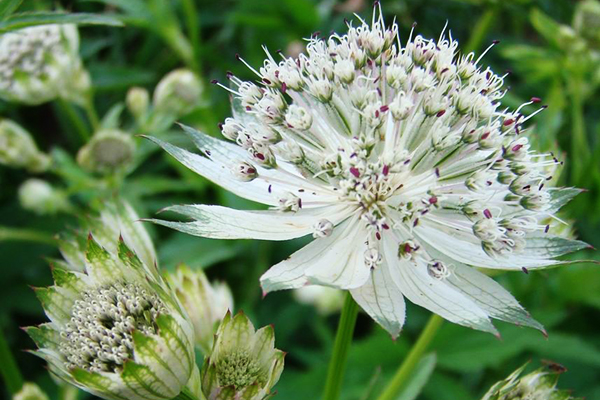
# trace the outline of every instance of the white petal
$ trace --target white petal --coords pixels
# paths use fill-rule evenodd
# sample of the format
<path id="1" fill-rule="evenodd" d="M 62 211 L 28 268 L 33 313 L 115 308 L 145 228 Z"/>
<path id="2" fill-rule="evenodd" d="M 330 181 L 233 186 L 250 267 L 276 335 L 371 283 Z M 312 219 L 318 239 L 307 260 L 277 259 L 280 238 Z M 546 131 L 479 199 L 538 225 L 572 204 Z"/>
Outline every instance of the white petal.
<path id="1" fill-rule="evenodd" d="M 392 279 L 388 270 L 388 266 L 385 262 L 380 266 L 371 272 L 371 276 L 364 285 L 356 289 L 352 289 L 351 293 L 354 299 L 361 307 L 366 312 L 395 338 L 399 335 L 405 320 L 405 307 L 404 296 Z"/>
<path id="2" fill-rule="evenodd" d="M 441 253 L 427 245 L 427 252 L 434 258 L 445 262 L 449 267 L 451 271 L 450 277 L 445 280 L 447 284 L 460 292 L 472 300 L 492 317 L 504 321 L 519 325 L 527 326 L 544 331 L 543 326 L 531 317 L 528 313 L 509 292 L 493 279 L 480 272 L 475 268 L 452 260 L 446 257 Z"/>
<path id="3" fill-rule="evenodd" d="M 435 313 L 452 322 L 472 328 L 498 334 L 488 317 L 488 314 L 470 299 L 447 285 L 443 281 L 435 279 L 428 274 L 426 264 L 420 260 L 417 265 L 409 261 L 402 260 L 397 256 L 398 243 L 386 234 L 383 239 L 384 257 L 389 265 L 390 275 L 402 292 L 410 301 Z"/>
<path id="4" fill-rule="evenodd" d="M 519 254 L 507 254 L 493 258 L 484 252 L 478 239 L 473 235 L 472 241 L 463 239 L 459 233 L 452 235 L 442 230 L 447 228 L 440 229 L 434 222 L 423 219 L 413 231 L 421 241 L 430 245 L 454 260 L 469 265 L 486 268 L 494 269 L 519 270 L 525 267 L 529 269 L 539 269 L 560 263 L 560 261 L 533 255 L 531 253 L 523 252 Z"/>
<path id="5" fill-rule="evenodd" d="M 343 240 L 346 236 L 348 226 L 352 225 L 356 220 L 344 222 L 334 228 L 330 236 L 317 239 L 290 256 L 289 258 L 271 267 L 260 279 L 262 288 L 265 293 L 277 290 L 299 288 L 309 283 L 306 275 L 307 269 L 311 268 L 315 274 L 320 271 L 325 272 L 333 266 L 340 265 L 339 258 L 340 250 L 344 250 L 344 245 L 347 250 L 351 249 L 351 244 Z M 368 269 L 364 266 L 364 262 L 361 262 L 361 266 L 366 270 L 366 276 L 362 282 L 368 278 Z M 331 282 L 319 282 L 319 284 L 334 286 Z M 329 280 L 334 280 L 335 277 L 328 276 Z M 322 274 L 318 274 L 319 278 L 323 278 Z"/>
<path id="6" fill-rule="evenodd" d="M 353 289 L 361 286 L 366 282 L 370 275 L 370 268 L 366 266 L 365 262 L 364 255 L 368 248 L 365 242 L 368 236 L 364 223 L 356 218 L 354 218 L 335 228 L 338 232 L 339 237 L 333 241 L 325 253 L 311 266 L 305 271 L 310 283 L 333 287 L 341 289 Z"/>
<path id="7" fill-rule="evenodd" d="M 288 178 L 284 173 L 276 184 L 261 178 L 248 182 L 241 181 L 233 175 L 231 168 L 233 164 L 243 159 L 239 157 L 229 159 L 227 163 L 218 162 L 208 158 L 188 151 L 153 137 L 147 137 L 151 140 L 159 145 L 166 151 L 184 165 L 193 171 L 227 190 L 243 198 L 260 203 L 273 206 L 277 205 L 280 198 L 289 192 L 296 193 L 301 187 L 293 186 L 285 183 Z M 269 170 L 269 176 L 280 175 L 276 170 Z M 254 166 L 259 170 L 259 174 L 265 174 L 264 169 Z M 304 192 L 311 195 L 313 192 Z"/>
<path id="8" fill-rule="evenodd" d="M 175 222 L 152 219 L 151 221 L 192 235 L 216 239 L 249 239 L 282 241 L 304 236 L 313 232 L 315 223 L 325 218 L 335 224 L 347 217 L 349 211 L 346 205 L 337 205 L 308 209 L 302 209 L 297 212 L 265 211 L 243 211 L 220 206 L 202 205 L 181 205 L 167 208 L 166 210 L 174 211 L 194 219 L 192 222 Z"/>

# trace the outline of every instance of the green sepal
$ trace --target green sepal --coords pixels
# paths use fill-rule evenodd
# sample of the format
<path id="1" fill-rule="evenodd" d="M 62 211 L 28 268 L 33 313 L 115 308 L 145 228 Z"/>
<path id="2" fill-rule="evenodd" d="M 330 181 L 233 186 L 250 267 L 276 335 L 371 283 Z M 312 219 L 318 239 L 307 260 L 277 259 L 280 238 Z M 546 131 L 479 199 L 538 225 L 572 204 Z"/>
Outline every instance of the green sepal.
<path id="1" fill-rule="evenodd" d="M 68 321 L 70 317 L 71 308 L 72 304 L 72 300 L 68 298 L 55 287 L 41 288 L 34 288 L 35 292 L 45 311 L 48 317 L 54 322 L 62 323 Z"/>
<path id="2" fill-rule="evenodd" d="M 127 361 L 124 366 L 121 376 L 123 381 L 131 391 L 142 398 L 154 398 L 169 399 L 174 397 L 180 392 L 175 392 L 156 375 L 148 366 L 142 365 L 132 361 Z"/>
<path id="3" fill-rule="evenodd" d="M 526 245 L 524 252 L 529 256 L 537 256 L 543 258 L 554 258 L 573 252 L 587 248 L 590 248 L 590 245 L 582 241 L 569 239 L 557 236 L 546 235 L 548 236 L 529 237 L 527 238 Z"/>
<path id="4" fill-rule="evenodd" d="M 25 331 L 34 342 L 38 348 L 47 348 L 54 349 L 58 348 L 61 339 L 58 331 L 49 323 L 39 325 L 38 327 L 32 326 L 24 328 Z"/>
<path id="5" fill-rule="evenodd" d="M 139 363 L 153 366 L 153 370 L 168 373 L 171 377 L 182 385 L 186 383 L 179 378 L 177 373 L 173 371 L 172 367 L 165 361 L 167 349 L 164 349 L 165 345 L 155 338 L 149 335 L 145 335 L 139 331 L 135 330 L 131 333 L 133 339 L 135 360 Z"/>
<path id="6" fill-rule="evenodd" d="M 183 371 L 187 371 L 188 376 L 182 377 L 187 381 L 192 370 L 193 365 L 195 365 L 195 360 L 191 358 L 194 356 L 193 345 L 190 341 L 191 340 L 181 327 L 175 318 L 170 315 L 161 314 L 156 318 L 156 322 L 159 336 L 164 339 L 171 352 L 176 355 L 176 359 L 181 361 Z"/>
<path id="7" fill-rule="evenodd" d="M 90 372 L 80 368 L 75 368 L 70 371 L 74 380 L 82 386 L 87 391 L 104 398 L 119 400 L 132 400 L 131 398 L 110 390 L 110 388 L 114 386 L 114 381 L 109 378 L 98 373 Z"/>
<path id="8" fill-rule="evenodd" d="M 144 267 L 141 261 L 137 256 L 134 251 L 129 248 L 124 241 L 122 237 L 119 237 L 117 252 L 119 259 L 125 264 L 137 271 L 143 271 Z"/>
<path id="9" fill-rule="evenodd" d="M 52 268 L 52 275 L 56 286 L 72 291 L 75 293 L 80 293 L 89 289 L 88 285 L 85 281 L 83 275 L 81 274 L 60 268 Z"/>
<path id="10" fill-rule="evenodd" d="M 88 273 L 94 281 L 101 283 L 111 283 L 124 277 L 123 273 L 109 252 L 99 245 L 90 234 L 88 237 L 87 245 L 85 254 L 86 260 L 86 268 Z"/>

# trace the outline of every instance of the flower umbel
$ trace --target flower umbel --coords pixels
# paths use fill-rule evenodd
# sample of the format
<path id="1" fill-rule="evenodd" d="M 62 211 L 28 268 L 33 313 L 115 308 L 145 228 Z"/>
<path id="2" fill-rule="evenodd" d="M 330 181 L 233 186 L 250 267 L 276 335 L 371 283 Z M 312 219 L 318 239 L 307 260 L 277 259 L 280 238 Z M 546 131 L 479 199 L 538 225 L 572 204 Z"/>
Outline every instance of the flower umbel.
<path id="1" fill-rule="evenodd" d="M 227 312 L 233 310 L 233 296 L 227 284 L 216 282 L 211 284 L 202 270 L 193 270 L 185 265 L 180 265 L 174 273 L 167 273 L 166 278 L 189 316 L 194 327 L 196 344 L 204 354 L 208 354 L 212 346 L 214 335 L 218 324 L 223 318 Z"/>
<path id="2" fill-rule="evenodd" d="M 40 349 L 33 352 L 48 361 L 51 371 L 60 378 L 99 397 L 112 400 L 173 399 L 188 385 L 194 389 L 195 367 L 193 345 L 193 328 L 171 289 L 162 279 L 153 264 L 148 265 L 141 261 L 122 238 L 114 243 L 115 253 L 105 249 L 90 234 L 86 246 L 85 254 L 69 258 L 67 263 L 59 261 L 53 262 L 54 286 L 35 290 L 51 322 L 37 327 L 30 327 L 26 330 Z M 78 244 L 74 244 L 63 252 L 72 256 Z M 83 265 L 73 266 L 78 260 L 83 260 Z M 140 239 L 136 237 L 132 241 L 137 244 Z"/>
<path id="3" fill-rule="evenodd" d="M 90 80 L 87 72 L 83 67 L 78 53 L 79 49 L 79 35 L 75 25 L 45 25 L 26 28 L 16 31 L 3 34 L 0 38 L 0 98 L 11 101 L 34 105 L 43 103 L 59 97 L 82 104 L 86 101 L 90 84 Z"/>
<path id="4" fill-rule="evenodd" d="M 208 400 L 262 400 L 270 397 L 271 388 L 276 384 L 283 370 L 285 353 L 274 348 L 274 335 L 272 326 L 264 327 L 256 331 L 249 319 L 241 312 L 233 317 L 229 311 L 225 316 L 216 334 L 214 343 L 210 354 L 206 358 L 201 372 L 202 380 L 202 391 Z"/>
<path id="5" fill-rule="evenodd" d="M 198 155 L 153 138 L 155 142 L 189 168 L 241 197 L 271 206 L 270 211 L 242 211 L 207 205 L 174 206 L 169 209 L 194 219 L 190 222 L 154 221 L 190 234 L 209 238 L 286 240 L 311 234 L 316 240 L 264 273 L 260 281 L 265 292 L 314 284 L 350 290 L 357 303 L 395 337 L 405 321 L 404 297 L 455 323 L 495 333 L 490 317 L 542 329 L 506 290 L 473 267 L 527 271 L 562 263 L 554 257 L 586 247 L 585 243 L 556 237 L 542 223 L 580 191 L 574 188 L 550 188 L 548 169 L 560 162 L 550 154 L 538 154 L 530 148 L 523 126 L 537 111 L 526 117 L 521 111 L 540 102 L 536 97 L 514 111 L 501 106 L 504 78 L 481 66 L 479 56 L 459 54 L 457 42 L 443 34 L 438 41 L 411 35 L 402 45 L 396 24 L 387 27 L 379 10 L 370 24 L 361 20 L 358 27 L 348 26 L 348 34 L 310 39 L 304 54 L 277 62 L 268 52 L 263 67 L 255 70 L 259 82 L 244 81 L 230 75 L 233 98 L 233 117 L 224 122 L 221 133 L 233 144 L 218 140 L 189 128 L 184 128 L 202 153 Z"/>
<path id="6" fill-rule="evenodd" d="M 482 400 L 575 400 L 569 391 L 556 389 L 556 387 L 560 374 L 565 371 L 564 367 L 557 364 L 550 364 L 521 377 L 521 375 L 527 364 L 514 371 L 509 377 L 504 380 L 497 383 L 485 394 Z"/>

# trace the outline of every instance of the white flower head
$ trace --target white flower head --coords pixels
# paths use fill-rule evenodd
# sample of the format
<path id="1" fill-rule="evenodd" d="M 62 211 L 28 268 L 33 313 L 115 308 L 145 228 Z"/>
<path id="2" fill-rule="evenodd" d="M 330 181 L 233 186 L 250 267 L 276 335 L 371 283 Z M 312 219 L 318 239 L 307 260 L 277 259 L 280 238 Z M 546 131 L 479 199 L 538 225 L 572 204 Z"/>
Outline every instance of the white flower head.
<path id="1" fill-rule="evenodd" d="M 233 239 L 285 240 L 312 234 L 315 240 L 269 270 L 260 278 L 264 292 L 315 284 L 348 290 L 368 314 L 396 337 L 405 321 L 405 298 L 461 325 L 496 333 L 491 318 L 542 329 L 506 290 L 473 267 L 524 271 L 560 264 L 554 257 L 586 247 L 583 242 L 564 239 L 547 232 L 544 222 L 580 191 L 572 188 L 550 188 L 548 167 L 558 163 L 551 155 L 535 153 L 530 147 L 522 126 L 529 118 L 520 111 L 540 101 L 534 98 L 515 111 L 502 108 L 503 80 L 472 55 L 460 56 L 457 42 L 442 34 L 438 41 L 411 35 L 402 45 L 396 24 L 386 27 L 380 10 L 370 23 L 360 20 L 357 28 L 349 24 L 347 35 L 334 34 L 328 39 L 310 38 L 305 54 L 275 62 L 270 55 L 263 69 L 253 69 L 265 87 L 253 90 L 279 99 L 273 118 L 266 118 L 262 105 L 247 100 L 248 83 L 230 75 L 233 98 L 233 117 L 237 131 L 277 131 L 280 141 L 255 143 L 252 135 L 236 138 L 236 144 L 221 141 L 189 128 L 185 129 L 206 157 L 197 155 L 156 139 L 152 139 L 188 167 L 239 196 L 273 207 L 268 211 L 243 211 L 208 205 L 175 206 L 170 209 L 192 218 L 193 222 L 154 221 L 197 236 Z M 234 161 L 245 160 L 257 167 L 257 178 L 243 183 L 222 172 Z M 303 80 L 293 86 L 274 78 L 286 74 Z"/>
<path id="2" fill-rule="evenodd" d="M 77 162 L 84 168 L 91 171 L 101 173 L 106 173 L 121 170 L 127 167 L 133 159 L 135 148 L 135 142 L 129 133 L 114 129 L 106 129 L 96 132 L 89 142 L 80 149 L 77 155 Z"/>
<path id="3" fill-rule="evenodd" d="M 78 53 L 79 49 L 79 38 L 76 25 L 46 25 L 25 28 L 0 35 L 0 98 L 10 101 L 34 105 L 43 103 L 59 97 L 82 104 L 84 103 L 90 86 L 89 76 L 83 67 Z"/>

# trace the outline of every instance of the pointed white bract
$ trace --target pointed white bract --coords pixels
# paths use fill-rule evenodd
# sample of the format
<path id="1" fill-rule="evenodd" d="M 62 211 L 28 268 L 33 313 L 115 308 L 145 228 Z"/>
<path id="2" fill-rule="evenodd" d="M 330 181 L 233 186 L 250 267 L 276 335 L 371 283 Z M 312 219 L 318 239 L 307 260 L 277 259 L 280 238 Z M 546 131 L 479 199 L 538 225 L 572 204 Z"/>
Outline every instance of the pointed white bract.
<path id="1" fill-rule="evenodd" d="M 146 246 L 146 236 L 135 229 L 125 217 L 135 215 L 129 206 L 120 203 L 114 211 L 107 211 L 91 222 L 91 226 L 102 227 L 103 222 L 116 224 L 104 229 L 97 229 L 99 242 L 90 234 L 87 240 L 76 235 L 70 240 L 63 240 L 60 248 L 68 262 L 52 261 L 54 285 L 47 288 L 37 288 L 36 292 L 50 321 L 37 327 L 28 327 L 27 331 L 39 348 L 34 353 L 47 361 L 53 374 L 67 382 L 104 399 L 115 400 L 165 400 L 174 398 L 185 388 L 197 394 L 199 377 L 194 354 L 194 332 L 191 322 L 171 289 L 159 275 L 155 263 L 147 264 L 145 260 L 154 250 Z M 127 240 L 109 235 L 119 229 L 123 236 L 130 236 Z M 140 250 L 139 259 L 133 249 Z"/>
<path id="2" fill-rule="evenodd" d="M 284 240 L 311 234 L 315 240 L 266 272 L 260 280 L 265 292 L 315 284 L 350 290 L 357 302 L 395 337 L 404 325 L 404 297 L 456 323 L 495 333 L 490 317 L 544 329 L 499 285 L 474 267 L 525 271 L 560 264 L 556 257 L 585 247 L 585 243 L 554 236 L 547 223 L 561 207 L 580 191 L 570 188 L 549 188 L 551 175 L 560 162 L 551 154 L 537 154 L 530 146 L 523 126 L 537 111 L 525 116 L 540 100 L 535 98 L 513 111 L 501 105 L 504 79 L 481 65 L 475 54 L 460 54 L 457 42 L 443 33 L 438 41 L 411 35 L 401 42 L 396 23 L 386 27 L 379 9 L 370 23 L 360 20 L 357 28 L 348 23 L 348 34 L 309 39 L 305 54 L 276 61 L 269 53 L 262 67 L 252 70 L 258 77 L 253 83 L 230 75 L 231 87 L 221 86 L 233 94 L 233 116 L 222 124 L 223 142 L 184 126 L 201 153 L 195 154 L 154 138 L 150 138 L 192 170 L 241 197 L 270 206 L 272 210 L 252 212 L 205 205 L 177 206 L 171 209 L 191 218 L 192 222 L 154 221 L 190 234 L 214 238 L 252 238 L 266 240 Z"/>
<path id="3" fill-rule="evenodd" d="M 233 297 L 230 288 L 226 283 L 218 282 L 210 283 L 202 270 L 193 270 L 185 265 L 180 265 L 175 272 L 167 272 L 166 279 L 175 292 L 182 305 L 187 312 L 193 325 L 195 333 L 195 344 L 204 354 L 208 354 L 212 346 L 215 333 L 219 323 L 225 316 L 227 312 L 233 310 Z"/>

